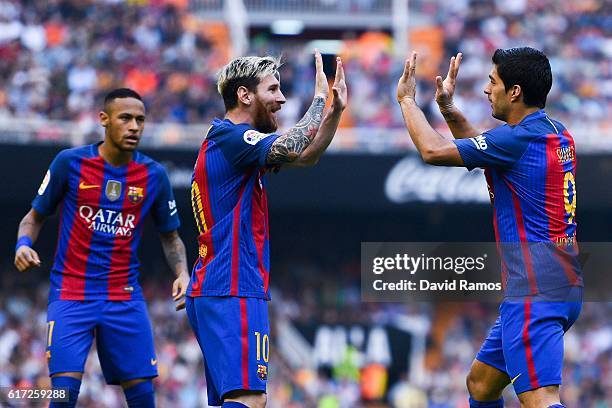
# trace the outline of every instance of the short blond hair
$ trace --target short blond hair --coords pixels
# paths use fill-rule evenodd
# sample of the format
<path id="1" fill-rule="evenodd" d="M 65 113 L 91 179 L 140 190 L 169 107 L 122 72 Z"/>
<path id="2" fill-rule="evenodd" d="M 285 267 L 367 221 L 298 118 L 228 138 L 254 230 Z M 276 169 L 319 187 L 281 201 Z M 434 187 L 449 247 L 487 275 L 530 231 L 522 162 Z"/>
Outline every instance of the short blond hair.
<path id="1" fill-rule="evenodd" d="M 223 98 L 226 110 L 234 109 L 238 105 L 237 91 L 240 86 L 244 86 L 250 91 L 255 92 L 257 86 L 265 76 L 272 75 L 279 79 L 279 74 L 278 70 L 281 65 L 280 58 L 269 56 L 260 57 L 254 56 L 247 56 L 233 59 L 218 72 L 217 89 L 219 93 Z"/>

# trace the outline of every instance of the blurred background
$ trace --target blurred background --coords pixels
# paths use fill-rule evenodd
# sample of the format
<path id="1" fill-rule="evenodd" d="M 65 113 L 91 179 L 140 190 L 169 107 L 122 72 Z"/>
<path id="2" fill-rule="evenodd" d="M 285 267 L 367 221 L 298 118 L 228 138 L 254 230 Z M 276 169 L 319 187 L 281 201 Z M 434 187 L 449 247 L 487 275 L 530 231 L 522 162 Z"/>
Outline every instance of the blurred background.
<path id="1" fill-rule="evenodd" d="M 281 83 L 287 102 L 279 113 L 283 129 L 295 124 L 312 100 L 314 70 L 312 52 L 315 47 L 322 51 L 329 80 L 333 78 L 335 55 L 343 57 L 349 89 L 349 105 L 331 149 L 314 169 L 284 170 L 269 178 L 272 267 L 272 350 L 268 391 L 270 407 L 335 407 L 468 408 L 465 374 L 497 314 L 497 305 L 489 303 L 362 303 L 360 297 L 360 243 L 368 241 L 493 241 L 491 214 L 483 173 L 425 166 L 414 152 L 394 97 L 404 58 L 412 48 L 420 52 L 418 101 L 432 124 L 442 133 L 449 133 L 432 99 L 434 76 L 447 73 L 449 56 L 464 52 L 455 101 L 481 130 L 497 125 L 483 92 L 495 48 L 529 45 L 543 50 L 551 60 L 554 82 L 546 112 L 563 122 L 575 138 L 578 157 L 579 241 L 609 241 L 612 228 L 612 189 L 607 181 L 612 171 L 612 5 L 604 0 L 565 1 L 553 0 L 224 0 L 22 0 L 0 0 L 0 172 L 3 176 L 0 205 L 3 216 L 0 286 L 0 386 L 48 386 L 44 341 L 49 268 L 52 264 L 58 217 L 49 219 L 36 245 L 44 264 L 40 269 L 19 275 L 12 263 L 16 229 L 54 155 L 64 148 L 101 140 L 103 133 L 96 120 L 104 95 L 113 88 L 127 86 L 143 94 L 148 110 L 142 150 L 165 165 L 172 181 L 183 224 L 180 231 L 193 263 L 197 248 L 189 198 L 191 172 L 204 131 L 213 117 L 223 115 L 223 106 L 215 86 L 215 72 L 232 57 L 245 54 L 282 55 Z M 166 266 L 153 225 L 148 226 L 140 249 L 141 277 L 153 322 L 160 375 L 155 384 L 159 407 L 207 407 L 201 354 L 183 311 L 175 313 L 170 297 L 172 275 Z M 612 303 L 585 303 L 580 319 L 565 336 L 565 364 L 562 397 L 567 407 L 612 408 Z M 120 407 L 126 404 L 119 388 L 105 386 L 94 347 L 89 358 L 78 405 L 84 407 Z M 519 407 L 510 386 L 505 395 L 508 407 Z"/>

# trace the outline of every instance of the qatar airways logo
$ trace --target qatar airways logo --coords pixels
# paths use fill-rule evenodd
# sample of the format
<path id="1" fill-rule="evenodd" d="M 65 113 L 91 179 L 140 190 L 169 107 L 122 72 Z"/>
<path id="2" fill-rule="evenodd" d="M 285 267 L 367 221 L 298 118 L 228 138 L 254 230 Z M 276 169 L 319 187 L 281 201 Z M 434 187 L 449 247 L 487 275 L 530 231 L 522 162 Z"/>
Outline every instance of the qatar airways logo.
<path id="1" fill-rule="evenodd" d="M 94 209 L 88 206 L 81 206 L 79 209 L 79 216 L 88 223 L 88 228 L 91 230 L 117 236 L 131 236 L 134 228 L 135 215 L 131 214 L 124 215 L 124 214 L 118 211 L 103 209 Z"/>

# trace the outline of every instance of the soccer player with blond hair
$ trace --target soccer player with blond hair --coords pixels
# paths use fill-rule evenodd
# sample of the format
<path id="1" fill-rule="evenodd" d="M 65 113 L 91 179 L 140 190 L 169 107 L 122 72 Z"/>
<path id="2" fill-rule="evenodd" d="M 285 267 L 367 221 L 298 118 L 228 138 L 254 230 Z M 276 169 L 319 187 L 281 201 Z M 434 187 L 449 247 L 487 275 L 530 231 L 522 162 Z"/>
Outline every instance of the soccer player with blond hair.
<path id="1" fill-rule="evenodd" d="M 347 101 L 347 92 L 342 64 L 338 57 L 331 106 L 326 114 L 325 107 L 329 92 L 320 52 L 315 51 L 316 77 L 314 99 L 300 122 L 278 135 L 276 114 L 286 100 L 281 90 L 278 60 L 272 57 L 240 57 L 229 62 L 221 71 L 218 78 L 218 90 L 224 101 L 226 112 L 224 119 L 214 119 L 203 141 L 194 169 L 191 193 L 193 210 L 199 234 L 199 255 L 193 270 L 187 294 L 187 315 L 203 353 L 209 404 L 214 406 L 259 408 L 266 406 L 266 387 L 270 346 L 270 329 L 268 315 L 270 260 L 267 198 L 265 175 L 269 170 L 287 166 L 312 166 L 317 163 L 334 136 Z"/>

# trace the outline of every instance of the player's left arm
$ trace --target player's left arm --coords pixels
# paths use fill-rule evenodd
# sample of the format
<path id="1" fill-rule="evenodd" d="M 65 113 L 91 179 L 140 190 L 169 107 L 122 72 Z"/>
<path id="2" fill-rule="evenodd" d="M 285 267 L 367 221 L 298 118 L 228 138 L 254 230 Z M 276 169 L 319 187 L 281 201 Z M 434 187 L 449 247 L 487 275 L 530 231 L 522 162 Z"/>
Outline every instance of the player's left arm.
<path id="1" fill-rule="evenodd" d="M 277 166 L 282 165 L 296 161 L 313 141 L 318 132 L 323 119 L 323 114 L 328 96 L 329 92 L 327 79 L 323 69 L 322 57 L 319 51 L 315 49 L 315 93 L 311 105 L 303 117 L 295 125 L 279 136 L 273 142 L 266 153 L 265 163 L 271 166 Z"/>
<path id="2" fill-rule="evenodd" d="M 335 135 L 343 112 L 347 105 L 347 88 L 341 58 L 337 56 L 336 63 L 336 70 L 334 83 L 332 87 L 333 97 L 332 105 L 330 110 L 325 116 L 314 138 L 310 144 L 299 156 L 296 160 L 287 164 L 287 166 L 294 167 L 308 167 L 313 166 L 318 163 L 319 159 L 326 150 Z"/>
<path id="3" fill-rule="evenodd" d="M 187 264 L 186 252 L 184 244 L 177 231 L 175 230 L 168 232 L 163 232 L 159 233 L 160 239 L 165 257 L 168 264 L 175 274 L 176 278 L 173 284 L 172 292 L 173 300 L 177 302 L 176 307 L 177 312 L 185 307 L 185 296 L 190 280 Z"/>
<path id="4" fill-rule="evenodd" d="M 454 142 L 447 139 L 432 128 L 422 111 L 418 106 L 415 99 L 416 91 L 416 79 L 415 75 L 416 67 L 416 52 L 413 51 L 411 59 L 406 60 L 403 73 L 397 85 L 397 99 L 400 105 L 403 117 L 410 136 L 422 158 L 426 163 L 435 165 L 446 166 L 464 166 L 463 160 Z"/>

